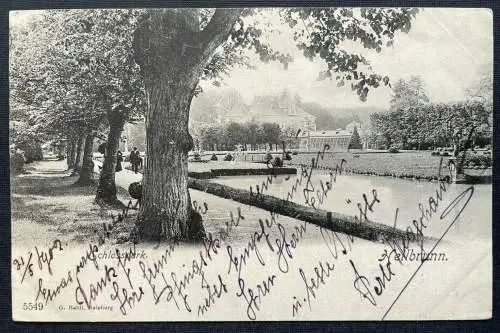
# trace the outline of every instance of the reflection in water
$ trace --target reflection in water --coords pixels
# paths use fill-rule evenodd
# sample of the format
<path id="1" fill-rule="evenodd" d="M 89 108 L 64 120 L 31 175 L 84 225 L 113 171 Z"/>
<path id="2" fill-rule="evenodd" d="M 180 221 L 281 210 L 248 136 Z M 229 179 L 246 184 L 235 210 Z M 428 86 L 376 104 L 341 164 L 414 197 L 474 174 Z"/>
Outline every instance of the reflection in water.
<path id="1" fill-rule="evenodd" d="M 411 225 L 414 219 L 419 219 L 421 215 L 419 204 L 428 207 L 429 196 L 436 197 L 436 191 L 439 187 L 438 183 L 402 180 L 396 178 L 354 175 L 339 175 L 336 182 L 320 207 L 321 209 L 350 215 L 358 214 L 357 202 L 363 203 L 363 193 L 370 194 L 375 188 L 380 202 L 369 216 L 369 220 L 393 226 L 395 221 L 395 211 L 399 208 L 396 224 L 398 228 L 403 229 Z M 492 190 L 491 185 L 475 185 L 475 192 L 469 204 L 460 217 L 446 235 L 446 239 L 455 240 L 466 240 L 491 239 L 491 228 L 492 214 L 491 210 Z M 451 221 L 440 221 L 439 216 L 443 210 L 449 203 L 469 186 L 461 184 L 448 184 L 437 212 L 427 224 L 423 234 L 434 237 L 440 237 Z M 225 177 L 215 178 L 215 182 L 242 189 L 247 189 L 263 182 L 267 176 L 240 176 L 236 177 Z M 288 180 L 283 176 L 277 176 L 264 193 L 286 199 L 287 195 L 298 176 L 291 176 Z M 321 190 L 320 180 L 324 182 L 329 181 L 329 174 L 324 171 L 315 170 L 311 178 L 314 190 Z M 292 201 L 301 204 L 306 204 L 303 191 L 305 179 L 293 197 Z"/>

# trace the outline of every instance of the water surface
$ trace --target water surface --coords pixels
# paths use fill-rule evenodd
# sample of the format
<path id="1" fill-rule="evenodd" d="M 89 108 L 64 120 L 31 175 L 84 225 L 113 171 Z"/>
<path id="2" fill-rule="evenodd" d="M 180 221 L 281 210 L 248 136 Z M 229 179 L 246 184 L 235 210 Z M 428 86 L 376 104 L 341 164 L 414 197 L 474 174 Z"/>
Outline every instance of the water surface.
<path id="1" fill-rule="evenodd" d="M 439 184 L 434 182 L 414 181 L 388 177 L 353 175 L 338 175 L 332 188 L 328 193 L 322 204 L 315 204 L 319 209 L 351 215 L 359 215 L 358 203 L 365 204 L 362 195 L 366 194 L 370 203 L 373 196 L 372 191 L 376 190 L 380 203 L 373 204 L 373 212 L 369 212 L 368 220 L 393 226 L 397 208 L 398 212 L 396 226 L 402 230 L 412 225 L 412 220 L 420 218 L 421 214 L 419 207 L 420 202 L 427 209 L 430 196 L 436 199 L 436 192 L 439 188 Z M 492 215 L 491 211 L 492 195 L 492 185 L 475 185 L 471 200 L 459 218 L 448 231 L 446 238 L 456 240 L 491 240 L 491 227 Z M 447 205 L 470 185 L 460 184 L 447 184 L 442 200 L 439 204 L 438 210 L 427 224 L 424 234 L 434 237 L 440 237 L 452 221 L 442 221 L 439 216 Z M 288 178 L 284 176 L 273 177 L 264 193 L 286 199 L 287 193 L 291 193 L 292 187 L 300 177 L 295 175 Z M 215 182 L 242 189 L 250 189 L 250 185 L 255 192 L 255 186 L 266 182 L 266 176 L 238 176 L 236 177 L 221 177 L 214 179 Z M 325 184 L 332 179 L 327 171 L 314 170 L 312 175 L 310 188 L 321 191 L 320 180 Z M 307 205 L 303 190 L 306 184 L 306 179 L 304 178 L 290 201 Z M 454 213 L 459 213 L 457 208 Z"/>

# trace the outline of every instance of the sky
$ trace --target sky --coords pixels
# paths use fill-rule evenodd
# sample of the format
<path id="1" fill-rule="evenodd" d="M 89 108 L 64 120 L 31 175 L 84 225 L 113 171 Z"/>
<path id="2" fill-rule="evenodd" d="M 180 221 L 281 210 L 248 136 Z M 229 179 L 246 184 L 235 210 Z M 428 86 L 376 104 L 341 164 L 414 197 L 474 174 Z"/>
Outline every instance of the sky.
<path id="1" fill-rule="evenodd" d="M 398 33 L 392 47 L 385 47 L 380 54 L 353 44 L 349 46 L 356 50 L 360 50 L 370 63 L 376 73 L 389 76 L 393 83 L 399 78 L 406 79 L 413 75 L 420 76 L 424 82 L 426 93 L 432 102 L 444 102 L 459 101 L 465 99 L 465 90 L 476 83 L 481 72 L 493 70 L 493 18 L 491 10 L 481 9 L 426 8 L 421 10 L 412 22 L 412 28 L 408 34 Z M 201 84 L 205 90 L 220 89 L 236 89 L 241 93 L 246 102 L 250 103 L 254 96 L 279 93 L 285 89 L 298 94 L 303 101 L 316 102 L 326 107 L 343 108 L 370 107 L 388 109 L 392 91 L 387 87 L 372 88 L 366 102 L 361 102 L 356 94 L 352 92 L 348 84 L 341 88 L 336 87 L 336 81 L 316 81 L 318 74 L 325 66 L 319 59 L 312 62 L 302 56 L 295 46 L 291 37 L 291 31 L 283 25 L 273 11 L 265 11 L 259 19 L 272 25 L 273 31 L 268 33 L 269 43 L 278 50 L 290 53 L 294 59 L 286 71 L 280 63 L 265 64 L 259 61 L 255 55 L 251 54 L 252 62 L 258 69 L 252 70 L 233 68 L 229 77 L 224 78 L 223 87 L 218 88 L 208 84 Z M 26 20 L 37 11 L 11 15 L 19 24 Z"/>
<path id="2" fill-rule="evenodd" d="M 407 79 L 413 75 L 418 75 L 423 79 L 429 100 L 436 102 L 446 102 L 464 100 L 465 90 L 476 82 L 482 70 L 493 68 L 493 22 L 492 11 L 485 9 L 476 9 L 428 8 L 420 11 L 414 20 L 410 32 L 397 34 L 393 47 L 383 48 L 381 53 L 363 49 L 362 53 L 370 62 L 375 72 L 382 75 L 388 75 L 393 82 L 400 78 Z M 271 36 L 271 44 L 280 50 L 290 52 L 295 59 L 286 71 L 280 63 L 263 64 L 257 60 L 253 63 L 258 66 L 258 70 L 233 69 L 230 76 L 224 80 L 226 87 L 237 89 L 248 103 L 256 95 L 274 94 L 286 89 L 299 95 L 303 101 L 312 101 L 327 107 L 344 108 L 369 107 L 380 108 L 388 108 L 391 96 L 391 88 L 381 87 L 371 90 L 367 102 L 361 102 L 355 93 L 351 91 L 350 85 L 340 88 L 336 87 L 336 81 L 316 81 L 317 75 L 325 67 L 321 61 L 312 62 L 302 56 L 286 31 Z M 215 89 L 208 85 L 204 85 L 204 89 Z M 271 20 L 274 24 L 279 25 L 279 20 Z"/>

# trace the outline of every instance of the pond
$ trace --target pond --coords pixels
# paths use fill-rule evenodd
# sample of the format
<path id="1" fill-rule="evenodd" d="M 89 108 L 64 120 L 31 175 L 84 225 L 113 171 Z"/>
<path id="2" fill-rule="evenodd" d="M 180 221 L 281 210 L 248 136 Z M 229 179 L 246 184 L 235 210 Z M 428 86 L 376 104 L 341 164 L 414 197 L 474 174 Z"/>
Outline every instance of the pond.
<path id="1" fill-rule="evenodd" d="M 363 194 L 367 195 L 368 202 L 372 201 L 374 189 L 380 202 L 373 205 L 373 212 L 368 211 L 367 218 L 371 221 L 393 226 L 395 221 L 397 227 L 404 230 L 411 225 L 414 219 L 419 219 L 421 215 L 419 203 L 428 209 L 430 196 L 436 199 L 436 192 L 439 188 L 439 184 L 434 182 L 412 181 L 388 177 L 353 175 L 338 175 L 332 188 L 327 194 L 322 204 L 317 203 L 315 207 L 328 211 L 336 212 L 353 216 L 359 216 L 358 202 L 364 204 Z M 468 205 L 446 235 L 447 240 L 463 241 L 478 240 L 491 241 L 492 206 L 492 185 L 475 185 L 473 195 Z M 446 206 L 469 186 L 461 184 L 447 184 L 446 191 L 436 213 L 431 218 L 423 232 L 427 236 L 439 238 L 450 224 L 440 220 L 440 215 Z M 302 178 L 299 176 L 277 176 L 263 193 L 286 199 L 294 184 Z M 262 187 L 262 183 L 266 181 L 266 176 L 238 176 L 236 177 L 220 177 L 213 180 L 218 183 L 242 189 L 249 189 L 251 185 L 254 192 L 256 184 Z M 320 181 L 325 183 L 331 179 L 328 172 L 314 169 L 311 179 L 312 188 L 316 191 L 321 189 Z M 291 201 L 307 206 L 303 190 L 307 180 L 303 178 Z M 459 211 L 456 207 L 454 215 Z"/>

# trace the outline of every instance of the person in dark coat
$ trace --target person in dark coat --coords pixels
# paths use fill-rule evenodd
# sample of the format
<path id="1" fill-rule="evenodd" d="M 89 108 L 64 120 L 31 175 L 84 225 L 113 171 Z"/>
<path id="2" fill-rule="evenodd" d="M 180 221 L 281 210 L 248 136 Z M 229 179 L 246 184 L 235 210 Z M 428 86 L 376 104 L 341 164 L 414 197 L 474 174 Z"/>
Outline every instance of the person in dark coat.
<path id="1" fill-rule="evenodd" d="M 141 162 L 142 158 L 141 159 L 140 154 L 136 147 L 134 147 L 132 152 L 130 154 L 130 162 L 132 167 L 132 171 L 136 173 L 138 172 L 138 167 Z"/>
<path id="2" fill-rule="evenodd" d="M 123 160 L 123 156 L 120 150 L 119 152 L 118 150 L 117 155 L 116 169 L 116 172 L 118 172 L 122 170 L 122 166 L 121 164 Z"/>
<path id="3" fill-rule="evenodd" d="M 107 143 L 105 142 L 103 143 L 101 143 L 98 148 L 98 150 L 97 148 L 98 152 L 104 155 L 106 150 L 106 147 Z"/>

